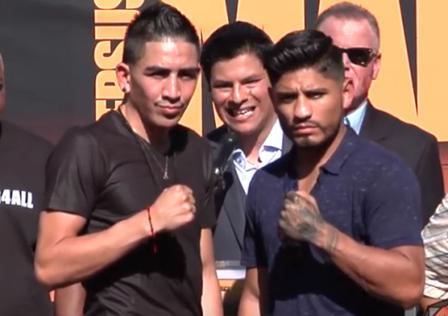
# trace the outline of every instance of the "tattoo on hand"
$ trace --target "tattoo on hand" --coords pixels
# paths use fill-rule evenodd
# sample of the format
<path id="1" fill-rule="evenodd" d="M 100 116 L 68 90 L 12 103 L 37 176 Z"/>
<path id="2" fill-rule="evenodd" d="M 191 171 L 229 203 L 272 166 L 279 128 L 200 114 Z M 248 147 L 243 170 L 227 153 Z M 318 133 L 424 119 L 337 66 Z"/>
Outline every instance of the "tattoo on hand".
<path id="1" fill-rule="evenodd" d="M 315 206 L 300 196 L 294 191 L 288 192 L 285 200 L 284 211 L 282 218 L 282 224 L 281 226 L 286 234 L 291 238 L 299 240 L 304 240 L 312 243 L 315 242 L 318 237 L 322 227 L 325 223 L 319 212 Z"/>

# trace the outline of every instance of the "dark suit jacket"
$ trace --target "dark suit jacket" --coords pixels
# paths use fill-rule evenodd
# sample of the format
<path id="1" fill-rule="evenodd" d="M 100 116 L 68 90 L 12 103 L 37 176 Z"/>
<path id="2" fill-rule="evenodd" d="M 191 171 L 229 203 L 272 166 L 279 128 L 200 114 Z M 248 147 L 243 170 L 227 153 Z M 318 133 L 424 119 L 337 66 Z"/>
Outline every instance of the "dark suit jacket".
<path id="1" fill-rule="evenodd" d="M 376 109 L 369 102 L 360 131 L 360 136 L 367 138 L 381 145 L 387 149 L 399 155 L 409 167 L 413 170 L 416 175 L 421 188 L 422 196 L 422 216 L 423 224 L 426 224 L 438 205 L 441 201 L 444 195 L 443 178 L 437 140 L 433 135 L 411 124 L 404 122 L 393 116 L 383 111 Z"/>
<path id="2" fill-rule="evenodd" d="M 214 232 L 215 257 L 217 261 L 228 261 L 235 265 L 239 265 L 243 244 L 245 221 L 245 207 L 246 195 L 240 182 L 232 161 L 229 161 L 226 169 L 223 173 L 224 184 L 222 189 L 217 192 L 215 196 L 217 215 L 217 223 Z M 228 131 L 226 127 L 222 126 L 207 135 L 215 154 L 217 154 L 221 145 L 225 141 Z M 282 151 L 284 155 L 291 147 L 291 142 L 285 135 L 283 138 Z"/>

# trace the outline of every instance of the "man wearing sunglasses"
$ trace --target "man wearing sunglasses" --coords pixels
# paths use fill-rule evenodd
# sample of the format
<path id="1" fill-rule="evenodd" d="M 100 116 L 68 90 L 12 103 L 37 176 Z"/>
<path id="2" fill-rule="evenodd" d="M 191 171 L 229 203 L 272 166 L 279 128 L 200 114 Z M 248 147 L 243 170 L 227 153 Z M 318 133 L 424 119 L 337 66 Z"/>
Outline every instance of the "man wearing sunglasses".
<path id="1" fill-rule="evenodd" d="M 444 194 L 443 179 L 436 137 L 413 125 L 406 123 L 391 115 L 375 108 L 368 99 L 368 94 L 372 81 L 377 78 L 380 68 L 381 61 L 380 44 L 380 32 L 377 20 L 373 14 L 361 6 L 346 2 L 341 2 L 328 8 L 320 14 L 317 20 L 316 28 L 331 37 L 336 45 L 342 50 L 345 68 L 345 76 L 353 81 L 354 87 L 354 98 L 346 116 L 346 120 L 357 134 L 378 143 L 387 149 L 399 155 L 411 168 L 417 176 L 422 192 L 422 216 L 423 224 L 427 223 Z"/>

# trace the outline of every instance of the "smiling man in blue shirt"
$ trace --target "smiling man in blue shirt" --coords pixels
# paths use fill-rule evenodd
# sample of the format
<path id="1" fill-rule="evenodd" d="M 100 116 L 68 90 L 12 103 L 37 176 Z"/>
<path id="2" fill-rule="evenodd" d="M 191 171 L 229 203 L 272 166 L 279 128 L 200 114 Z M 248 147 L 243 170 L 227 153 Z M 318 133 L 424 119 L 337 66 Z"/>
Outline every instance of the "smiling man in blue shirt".
<path id="1" fill-rule="evenodd" d="M 247 220 L 242 263 L 248 268 L 239 311 L 240 316 L 252 315 L 403 315 L 402 307 L 408 307 L 418 302 L 423 290 L 423 252 L 419 230 L 421 224 L 418 214 L 420 203 L 419 187 L 413 173 L 398 157 L 374 144 L 359 137 L 342 123 L 345 108 L 350 104 L 353 96 L 353 83 L 345 78 L 341 50 L 332 45 L 332 40 L 319 31 L 290 32 L 274 46 L 266 64 L 271 82 L 274 105 L 283 129 L 293 142 L 293 149 L 286 155 L 256 173 L 250 186 L 247 201 Z"/>

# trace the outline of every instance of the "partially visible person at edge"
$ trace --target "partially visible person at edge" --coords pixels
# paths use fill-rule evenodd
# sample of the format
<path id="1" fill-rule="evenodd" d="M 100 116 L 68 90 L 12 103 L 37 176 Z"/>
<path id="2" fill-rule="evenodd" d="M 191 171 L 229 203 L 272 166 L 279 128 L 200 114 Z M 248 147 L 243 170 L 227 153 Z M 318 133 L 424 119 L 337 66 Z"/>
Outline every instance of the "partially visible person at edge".
<path id="1" fill-rule="evenodd" d="M 399 157 L 375 144 L 360 137 L 351 129 L 342 124 L 345 109 L 352 103 L 353 83 L 345 78 L 341 51 L 333 45 L 331 38 L 318 31 L 308 30 L 289 33 L 275 45 L 266 64 L 271 82 L 273 103 L 283 129 L 293 142 L 293 148 L 289 153 L 257 172 L 250 185 L 247 200 L 247 220 L 242 262 L 248 268 L 239 311 L 240 316 L 266 315 L 403 315 L 402 307 L 409 307 L 418 302 L 422 295 L 424 275 L 423 270 L 424 258 L 420 230 L 421 223 L 417 215 L 420 208 L 420 192 L 415 176 Z"/>
<path id="2" fill-rule="evenodd" d="M 37 278 L 50 289 L 81 281 L 86 291 L 84 315 L 222 315 L 222 309 L 219 289 L 215 269 L 211 228 L 215 223 L 215 213 L 213 207 L 211 158 L 207 143 L 191 130 L 178 124 L 193 94 L 199 73 L 199 40 L 195 28 L 185 16 L 175 8 L 163 3 L 156 3 L 147 7 L 131 22 L 125 35 L 123 60 L 116 68 L 118 83 L 125 94 L 125 99 L 116 111 L 110 111 L 93 124 L 70 132 L 63 138 L 50 158 L 47 168 L 47 190 L 48 204 L 41 217 L 35 265 Z"/>
<path id="3" fill-rule="evenodd" d="M 446 195 L 436 209 L 429 222 L 422 231 L 422 237 L 424 242 L 425 254 L 425 282 L 424 295 L 421 302 L 422 310 L 426 310 L 430 305 L 444 300 L 448 300 L 448 264 L 447 266 L 448 257 L 448 195 Z"/>
<path id="4" fill-rule="evenodd" d="M 2 253 L 0 275 L 0 315 L 15 316 L 31 315 L 42 316 L 48 316 L 52 314 L 52 308 L 49 293 L 35 278 L 33 264 L 39 214 L 43 208 L 44 200 L 45 164 L 52 146 L 46 141 L 1 118 L 0 123 L 0 251 Z M 3 112 L 6 101 L 6 85 L 3 59 L 0 53 L 0 112 Z"/>
<path id="5" fill-rule="evenodd" d="M 375 142 L 399 155 L 404 161 L 416 174 L 421 190 L 422 198 L 422 225 L 426 224 L 444 195 L 443 177 L 440 160 L 437 139 L 431 134 L 411 124 L 402 121 L 388 113 L 375 108 L 369 99 L 368 94 L 373 80 L 377 78 L 381 63 L 380 40 L 380 30 L 377 20 L 373 14 L 361 6 L 348 2 L 341 2 L 329 7 L 320 14 L 316 23 L 316 28 L 332 38 L 335 45 L 343 50 L 343 58 L 345 69 L 345 76 L 353 82 L 355 91 L 353 100 L 347 110 L 346 119 L 357 134 Z"/>
<path id="6" fill-rule="evenodd" d="M 218 261 L 233 262 L 235 266 L 240 267 L 241 252 L 243 241 L 245 218 L 245 200 L 249 184 L 255 171 L 280 157 L 285 147 L 290 148 L 290 141 L 286 139 L 282 131 L 269 96 L 270 81 L 262 62 L 266 53 L 273 45 L 272 40 L 264 31 L 249 23 L 239 21 L 222 26 L 213 32 L 204 43 L 201 58 L 201 64 L 211 92 L 211 97 L 217 112 L 224 125 L 214 130 L 207 135 L 215 150 L 216 160 L 223 160 L 222 172 L 226 173 L 224 177 L 224 187 L 217 197 L 218 213 L 217 225 L 214 233 L 215 255 Z M 225 157 L 219 157 L 225 144 L 228 140 L 229 135 L 235 139 L 235 144 Z"/>

